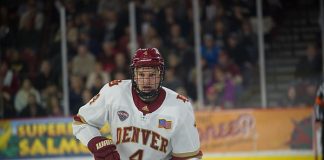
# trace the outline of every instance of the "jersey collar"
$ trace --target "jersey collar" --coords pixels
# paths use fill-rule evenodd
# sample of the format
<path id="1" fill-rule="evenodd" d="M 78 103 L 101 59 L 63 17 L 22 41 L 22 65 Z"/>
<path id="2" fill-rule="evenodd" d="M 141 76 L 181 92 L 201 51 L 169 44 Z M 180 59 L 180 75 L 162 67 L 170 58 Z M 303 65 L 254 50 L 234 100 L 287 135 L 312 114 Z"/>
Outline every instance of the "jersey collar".
<path id="1" fill-rule="evenodd" d="M 156 110 L 161 106 L 166 96 L 166 93 L 164 89 L 162 88 L 159 89 L 159 94 L 157 98 L 152 102 L 148 103 L 149 102 L 144 102 L 138 95 L 135 89 L 132 86 L 132 95 L 134 103 L 140 112 L 141 111 L 145 116 L 145 114 L 154 112 Z"/>

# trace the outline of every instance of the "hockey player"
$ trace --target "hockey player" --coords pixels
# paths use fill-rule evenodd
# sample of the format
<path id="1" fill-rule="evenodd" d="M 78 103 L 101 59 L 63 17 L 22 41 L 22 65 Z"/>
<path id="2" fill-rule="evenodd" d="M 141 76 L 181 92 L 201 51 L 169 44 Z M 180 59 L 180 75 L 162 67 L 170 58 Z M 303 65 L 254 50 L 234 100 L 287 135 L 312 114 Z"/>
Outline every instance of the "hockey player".
<path id="1" fill-rule="evenodd" d="M 161 86 L 164 76 L 164 61 L 157 48 L 149 48 L 145 49 L 138 49 L 135 54 L 130 65 L 131 71 L 131 80 L 115 80 L 103 86 L 99 93 L 86 104 L 79 109 L 78 115 L 74 116 L 73 129 L 73 133 L 83 144 L 87 146 L 94 156 L 95 160 L 151 160 L 188 160 L 186 159 L 196 160 L 201 159 L 202 155 L 200 147 L 199 135 L 195 124 L 195 120 L 192 106 L 188 99 L 167 88 Z M 100 135 L 99 130 L 103 125 L 107 120 L 111 128 L 112 140 Z"/>
<path id="2" fill-rule="evenodd" d="M 318 89 L 317 91 L 314 109 L 315 109 L 315 130 L 316 130 L 321 127 L 321 140 L 322 150 L 321 152 L 322 156 L 322 160 L 324 160 L 324 145 L 323 147 L 324 141 L 324 108 L 324 83 L 322 83 L 322 84 Z"/>

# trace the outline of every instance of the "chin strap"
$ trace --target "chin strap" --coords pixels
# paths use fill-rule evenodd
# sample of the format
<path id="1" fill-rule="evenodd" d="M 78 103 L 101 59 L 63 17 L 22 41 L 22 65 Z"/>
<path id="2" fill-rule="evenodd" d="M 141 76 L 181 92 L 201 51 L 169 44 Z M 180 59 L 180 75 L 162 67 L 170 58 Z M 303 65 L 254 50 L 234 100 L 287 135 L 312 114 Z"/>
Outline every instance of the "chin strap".
<path id="1" fill-rule="evenodd" d="M 145 92 L 140 91 L 136 84 L 134 85 L 135 91 L 136 91 L 138 95 L 141 99 L 142 100 L 146 102 L 148 102 L 152 101 L 158 96 L 160 91 L 160 86 L 159 89 L 157 89 L 147 93 Z"/>

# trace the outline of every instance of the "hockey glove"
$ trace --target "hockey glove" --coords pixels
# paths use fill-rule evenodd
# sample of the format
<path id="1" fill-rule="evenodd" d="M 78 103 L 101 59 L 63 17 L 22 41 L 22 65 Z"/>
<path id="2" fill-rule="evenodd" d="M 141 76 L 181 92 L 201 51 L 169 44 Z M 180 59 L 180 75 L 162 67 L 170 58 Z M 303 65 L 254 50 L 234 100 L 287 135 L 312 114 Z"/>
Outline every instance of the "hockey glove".
<path id="1" fill-rule="evenodd" d="M 120 158 L 119 154 L 116 149 L 116 145 L 114 145 L 111 139 L 108 139 L 105 137 L 98 136 L 93 138 L 89 141 L 88 146 L 89 150 L 91 151 L 94 156 L 94 159 L 97 160 L 120 160 Z"/>

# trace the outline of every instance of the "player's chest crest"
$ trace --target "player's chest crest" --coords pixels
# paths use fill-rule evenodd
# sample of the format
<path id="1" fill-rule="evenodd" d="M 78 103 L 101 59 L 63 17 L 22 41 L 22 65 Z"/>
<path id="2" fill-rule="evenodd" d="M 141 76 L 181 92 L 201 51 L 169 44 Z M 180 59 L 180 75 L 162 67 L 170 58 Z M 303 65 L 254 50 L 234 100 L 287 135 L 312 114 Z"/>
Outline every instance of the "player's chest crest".
<path id="1" fill-rule="evenodd" d="M 120 121 L 124 121 L 129 117 L 129 113 L 123 110 L 121 110 L 117 112 L 118 117 Z"/>

